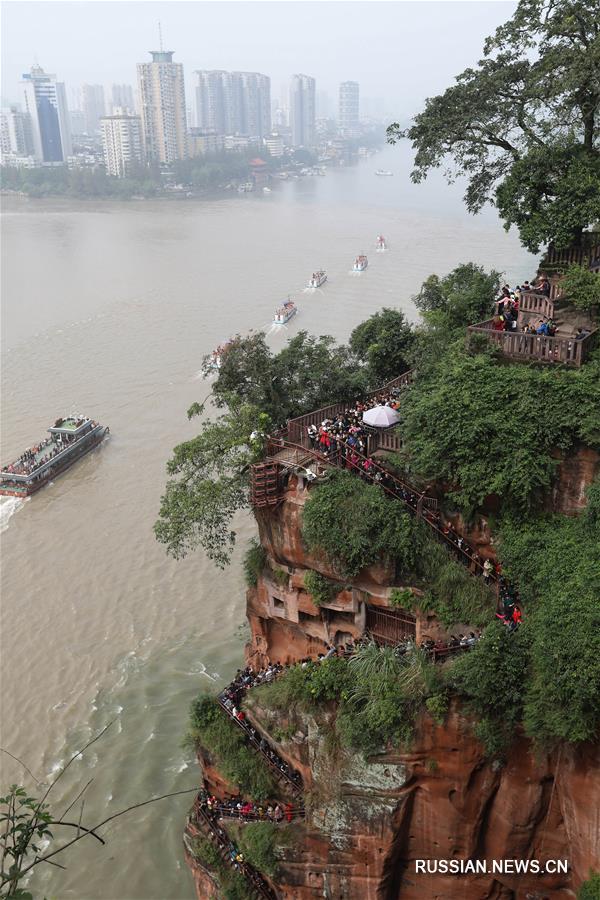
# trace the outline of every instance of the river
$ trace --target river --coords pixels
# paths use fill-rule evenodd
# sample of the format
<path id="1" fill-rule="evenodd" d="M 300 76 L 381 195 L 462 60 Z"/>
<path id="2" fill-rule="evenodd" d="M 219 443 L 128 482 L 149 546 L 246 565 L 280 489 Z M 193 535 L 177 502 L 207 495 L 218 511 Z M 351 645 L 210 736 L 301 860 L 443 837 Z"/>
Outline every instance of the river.
<path id="1" fill-rule="evenodd" d="M 210 390 L 199 374 L 202 356 L 232 333 L 268 327 L 276 303 L 292 293 L 300 308 L 294 321 L 268 338 L 275 350 L 300 328 L 346 340 L 353 326 L 384 305 L 400 306 L 412 320 L 416 314 L 410 297 L 429 273 L 444 273 L 466 260 L 504 271 L 511 284 L 533 274 L 536 261 L 520 247 L 515 234 L 505 234 L 491 209 L 475 219 L 464 212 L 459 185 L 448 188 L 438 175 L 417 187 L 408 180 L 410 161 L 407 149 L 387 148 L 375 157 L 313 177 L 275 184 L 271 193 L 225 195 L 211 200 L 104 202 L 2 198 L 2 460 L 7 460 L 38 440 L 57 416 L 78 411 L 111 426 L 110 439 L 55 482 L 26 502 L 2 498 L 1 745 L 20 757 L 40 780 L 46 780 L 93 734 L 113 720 L 111 728 L 67 774 L 54 795 L 62 804 L 90 779 L 85 811 L 90 822 L 154 795 L 196 786 L 199 776 L 191 753 L 181 747 L 189 703 L 199 689 L 222 685 L 242 660 L 245 600 L 239 557 L 253 529 L 248 515 L 238 519 L 240 541 L 234 564 L 221 573 L 199 552 L 179 562 L 168 559 L 151 532 L 165 480 L 165 463 L 173 446 L 195 434 L 197 422 L 187 422 L 186 409 Z M 106 829 L 107 847 L 85 840 L 61 859 L 68 871 L 48 868 L 31 882 L 36 894 L 81 900 L 158 900 L 193 898 L 193 885 L 183 860 L 181 835 L 191 796 L 160 801 L 119 819 Z M 329 282 L 312 295 L 301 290 L 316 267 L 327 269 Z M 1 785 L 22 777 L 17 765 L 3 757 Z M 357 276 L 349 271 L 357 253 L 368 253 L 370 268 Z M 375 253 L 375 236 L 384 233 L 390 251 Z M 394 177 L 374 177 L 378 167 L 394 170 Z"/>

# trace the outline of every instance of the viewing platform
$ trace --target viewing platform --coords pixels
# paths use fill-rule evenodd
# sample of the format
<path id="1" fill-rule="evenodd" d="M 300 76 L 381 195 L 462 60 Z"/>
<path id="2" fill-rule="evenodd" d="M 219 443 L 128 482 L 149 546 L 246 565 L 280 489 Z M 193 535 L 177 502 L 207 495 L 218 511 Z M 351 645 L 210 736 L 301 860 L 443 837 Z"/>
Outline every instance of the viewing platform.
<path id="1" fill-rule="evenodd" d="M 598 329 L 594 328 L 583 334 L 579 334 L 571 327 L 559 326 L 557 332 L 554 336 L 533 333 L 523 330 L 525 326 L 538 320 L 554 319 L 556 301 L 546 295 L 532 291 L 521 293 L 518 319 L 516 330 L 496 330 L 493 318 L 467 327 L 467 335 L 480 334 L 499 345 L 502 355 L 512 360 L 563 364 L 579 368 L 598 343 Z"/>

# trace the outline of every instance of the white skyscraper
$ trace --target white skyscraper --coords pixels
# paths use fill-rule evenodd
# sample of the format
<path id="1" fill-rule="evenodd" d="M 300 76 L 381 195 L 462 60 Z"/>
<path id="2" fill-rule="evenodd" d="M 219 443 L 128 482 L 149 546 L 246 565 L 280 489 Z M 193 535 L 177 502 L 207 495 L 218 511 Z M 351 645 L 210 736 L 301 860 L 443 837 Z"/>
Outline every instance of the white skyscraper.
<path id="1" fill-rule="evenodd" d="M 315 79 L 309 76 L 298 74 L 292 76 L 290 87 L 290 124 L 292 135 L 292 146 L 314 147 L 315 133 Z"/>
<path id="2" fill-rule="evenodd" d="M 106 114 L 105 104 L 104 89 L 102 85 L 92 85 L 84 84 L 82 87 L 82 102 L 85 124 L 85 130 L 87 134 L 92 135 L 96 133 L 100 127 L 100 119 Z"/>
<path id="3" fill-rule="evenodd" d="M 132 169 L 143 161 L 143 148 L 141 118 L 138 116 L 117 108 L 112 116 L 102 117 L 101 122 L 101 129 L 105 164 L 108 175 L 122 177 L 131 173 Z"/>
<path id="4" fill-rule="evenodd" d="M 30 116 L 17 105 L 11 105 L 10 107 L 2 111 L 2 147 L 3 153 L 9 153 L 21 157 L 33 155 L 33 142 Z"/>
<path id="5" fill-rule="evenodd" d="M 148 158 L 166 164 L 188 156 L 186 110 L 183 65 L 172 61 L 174 51 L 150 51 L 153 62 L 137 64 L 139 96 L 145 151 Z"/>
<path id="6" fill-rule="evenodd" d="M 340 84 L 339 93 L 339 105 L 338 124 L 341 134 L 346 137 L 355 137 L 360 133 L 359 128 L 359 83 L 352 81 L 348 81 Z"/>
<path id="7" fill-rule="evenodd" d="M 64 84 L 56 81 L 56 75 L 47 74 L 40 66 L 34 65 L 30 72 L 23 75 L 23 80 L 26 110 L 30 117 L 33 149 L 33 154 L 37 160 L 43 164 L 63 164 L 72 153 L 69 117 Z"/>

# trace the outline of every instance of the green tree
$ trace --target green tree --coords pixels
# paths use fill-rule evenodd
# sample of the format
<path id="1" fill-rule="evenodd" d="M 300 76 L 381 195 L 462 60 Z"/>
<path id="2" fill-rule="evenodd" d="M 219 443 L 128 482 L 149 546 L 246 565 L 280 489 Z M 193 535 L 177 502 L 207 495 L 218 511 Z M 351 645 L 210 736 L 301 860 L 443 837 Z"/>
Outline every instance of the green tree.
<path id="1" fill-rule="evenodd" d="M 289 340 L 285 348 L 275 355 L 267 346 L 264 332 L 236 338 L 224 356 L 218 377 L 213 386 L 213 394 L 218 406 L 225 406 L 234 397 L 257 406 L 277 424 L 284 424 L 286 420 L 327 404 L 353 399 L 362 394 L 366 386 L 366 376 L 360 369 L 347 347 L 335 345 L 334 339 L 328 336 L 314 337 L 303 330 Z M 211 361 L 207 356 L 205 360 L 205 371 Z"/>
<path id="2" fill-rule="evenodd" d="M 600 277 L 588 268 L 578 265 L 573 265 L 568 268 L 562 283 L 561 287 L 565 295 L 573 304 L 577 308 L 591 313 L 597 310 L 600 305 Z"/>
<path id="3" fill-rule="evenodd" d="M 408 370 L 410 366 L 407 360 L 415 339 L 414 333 L 401 310 L 384 307 L 381 311 L 374 314 L 355 328 L 350 337 L 350 348 L 362 364 L 367 363 L 369 368 L 369 381 L 376 387 Z"/>
<path id="4" fill-rule="evenodd" d="M 483 268 L 472 263 L 467 263 L 459 266 L 442 278 L 436 275 L 430 275 L 423 284 L 418 294 L 412 298 L 430 329 L 440 329 L 444 332 L 454 332 L 464 329 L 467 325 L 479 322 L 490 317 L 495 299 L 498 295 L 500 287 L 500 274 L 494 270 L 487 274 Z"/>
<path id="5" fill-rule="evenodd" d="M 157 539 L 166 545 L 168 553 L 177 559 L 184 556 L 201 545 L 209 557 L 221 568 L 228 563 L 235 543 L 236 532 L 231 529 L 231 521 L 236 511 L 247 506 L 249 501 L 249 465 L 261 457 L 264 437 L 270 427 L 270 420 L 254 406 L 232 400 L 231 408 L 215 421 L 205 422 L 199 435 L 175 447 L 166 470 L 171 477 L 161 500 L 159 516 L 154 528 Z M 203 412 L 203 407 L 194 405 L 187 414 L 189 418 Z"/>
<path id="6" fill-rule="evenodd" d="M 456 83 L 441 95 L 427 100 L 425 110 L 417 115 L 412 126 L 404 131 L 395 123 L 388 128 L 388 140 L 393 143 L 402 136 L 411 139 L 416 155 L 412 181 L 421 182 L 431 169 L 444 166 L 448 181 L 460 176 L 468 180 L 464 200 L 470 212 L 478 212 L 487 201 L 497 206 L 506 228 L 516 223 L 523 244 L 533 252 L 550 240 L 563 247 L 577 239 L 583 229 L 600 218 L 600 181 L 598 177 L 600 97 L 599 63 L 600 57 L 599 9 L 597 0 L 521 0 L 513 17 L 485 42 L 483 59 L 457 76 Z"/>

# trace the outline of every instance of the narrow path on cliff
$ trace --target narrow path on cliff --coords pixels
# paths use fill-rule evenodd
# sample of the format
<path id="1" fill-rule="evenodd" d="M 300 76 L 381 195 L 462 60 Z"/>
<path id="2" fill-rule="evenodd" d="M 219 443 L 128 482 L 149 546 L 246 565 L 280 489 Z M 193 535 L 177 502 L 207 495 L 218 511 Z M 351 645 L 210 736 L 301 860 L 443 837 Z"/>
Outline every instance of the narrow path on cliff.
<path id="1" fill-rule="evenodd" d="M 291 799 L 259 805 L 238 796 L 223 801 L 211 796 L 205 788 L 198 793 L 188 820 L 188 833 L 192 836 L 208 835 L 217 846 L 223 862 L 244 877 L 255 896 L 277 900 L 277 893 L 261 874 L 246 861 L 235 843 L 219 823 L 222 818 L 244 822 L 269 822 L 281 826 L 305 818 L 304 787 L 301 774 L 285 760 L 265 736 L 259 733 L 241 708 L 243 700 L 249 690 L 260 685 L 269 684 L 288 671 L 291 665 L 271 664 L 256 674 L 249 666 L 238 672 L 230 684 L 215 698 L 222 711 L 240 727 L 246 736 L 247 744 L 264 758 Z M 469 652 L 477 639 L 455 646 L 449 644 L 423 651 L 435 662 L 439 662 L 457 653 Z M 318 664 L 334 655 L 352 656 L 361 644 L 356 644 L 350 649 L 342 648 L 317 657 L 311 661 Z M 404 653 L 410 650 L 408 642 L 396 648 Z"/>

